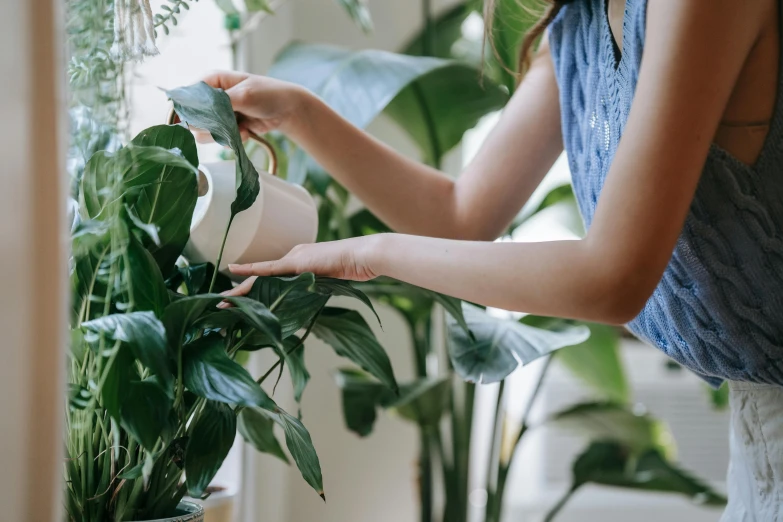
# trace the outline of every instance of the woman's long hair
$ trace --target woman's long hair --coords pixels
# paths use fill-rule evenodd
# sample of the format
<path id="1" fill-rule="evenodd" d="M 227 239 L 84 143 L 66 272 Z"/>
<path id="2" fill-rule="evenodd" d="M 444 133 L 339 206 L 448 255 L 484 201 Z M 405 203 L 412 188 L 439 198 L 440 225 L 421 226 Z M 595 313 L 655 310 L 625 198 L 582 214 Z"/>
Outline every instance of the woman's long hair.
<path id="1" fill-rule="evenodd" d="M 564 6 L 573 0 L 545 0 L 547 5 L 543 14 L 536 23 L 524 36 L 521 46 L 517 73 L 521 75 L 529 66 L 534 46 L 542 34 Z M 520 2 L 523 0 L 485 0 L 485 8 L 484 13 L 486 42 L 487 40 L 490 44 L 496 58 L 498 55 L 493 36 L 493 30 L 499 2 L 508 1 L 513 1 Z"/>

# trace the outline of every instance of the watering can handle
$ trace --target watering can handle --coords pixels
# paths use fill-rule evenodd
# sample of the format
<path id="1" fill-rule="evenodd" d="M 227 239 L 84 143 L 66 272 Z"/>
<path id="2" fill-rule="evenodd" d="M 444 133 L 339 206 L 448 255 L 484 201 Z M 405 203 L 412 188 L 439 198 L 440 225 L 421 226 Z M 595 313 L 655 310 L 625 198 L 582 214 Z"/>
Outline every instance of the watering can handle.
<path id="1" fill-rule="evenodd" d="M 278 159 L 274 148 L 270 142 L 264 138 L 248 130 L 250 138 L 256 141 L 264 148 L 268 158 L 268 165 L 267 169 L 271 175 L 277 176 Z M 172 108 L 169 112 L 167 118 L 167 124 L 170 125 L 177 123 L 179 118 L 175 110 Z"/>

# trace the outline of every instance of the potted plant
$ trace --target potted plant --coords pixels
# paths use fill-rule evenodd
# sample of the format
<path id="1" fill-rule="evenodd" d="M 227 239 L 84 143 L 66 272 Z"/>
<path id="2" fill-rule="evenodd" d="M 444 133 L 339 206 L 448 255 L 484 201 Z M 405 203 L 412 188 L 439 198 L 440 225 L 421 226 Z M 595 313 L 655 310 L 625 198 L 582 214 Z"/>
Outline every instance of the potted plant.
<path id="1" fill-rule="evenodd" d="M 327 306 L 332 295 L 355 297 L 371 307 L 367 297 L 347 282 L 304 274 L 291 278 L 260 277 L 247 297 L 229 298 L 231 309 L 215 308 L 224 299 L 217 292 L 230 288 L 232 282 L 213 268 L 221 262 L 191 265 L 179 257 L 187 242 L 197 195 L 197 154 L 193 135 L 181 125 L 164 125 L 148 128 L 115 153 L 97 152 L 87 161 L 79 188 L 78 210 L 72 230 L 71 282 L 73 294 L 69 359 L 65 476 L 67 520 L 83 522 L 162 520 L 202 520 L 202 508 L 182 500 L 185 495 L 202 498 L 239 432 L 258 450 L 287 460 L 274 428 L 281 427 L 289 453 L 306 481 L 324 497 L 320 465 L 310 435 L 299 419 L 280 408 L 261 386 L 276 370 L 287 366 L 298 394 L 308 381 L 303 362 L 303 344 L 309 335 L 317 335 L 396 394 L 398 388 L 388 357 L 359 312 Z M 168 92 L 182 120 L 208 130 L 237 155 L 237 194 L 231 218 L 251 205 L 258 193 L 258 174 L 245 155 L 227 95 L 202 83 Z M 252 376 L 236 360 L 243 352 L 270 349 L 280 358 L 274 368 L 259 378 Z"/>

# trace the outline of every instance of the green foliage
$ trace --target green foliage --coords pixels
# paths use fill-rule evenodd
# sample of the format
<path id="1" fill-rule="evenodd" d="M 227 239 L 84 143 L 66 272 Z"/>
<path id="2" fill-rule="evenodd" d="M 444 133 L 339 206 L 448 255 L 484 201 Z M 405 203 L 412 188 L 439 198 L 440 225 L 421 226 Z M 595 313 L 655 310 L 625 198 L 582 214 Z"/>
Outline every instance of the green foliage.
<path id="1" fill-rule="evenodd" d="M 432 164 L 439 164 L 443 155 L 459 143 L 464 132 L 472 128 L 482 116 L 503 106 L 508 96 L 494 84 L 487 82 L 482 87 L 477 69 L 457 61 L 403 55 L 374 50 L 352 51 L 324 45 L 293 44 L 282 52 L 268 73 L 272 76 L 303 85 L 318 95 L 337 112 L 359 128 L 365 127 L 385 110 L 418 144 L 426 161 Z M 289 161 L 288 180 L 303 183 L 308 171 L 320 171 L 319 167 L 306 157 L 303 151 L 295 149 Z M 458 112 L 451 109 L 456 106 L 462 107 Z"/>
<path id="2" fill-rule="evenodd" d="M 366 295 L 346 282 L 304 274 L 294 278 L 259 278 L 249 296 L 225 298 L 232 307 L 221 311 L 214 307 L 225 299 L 209 290 L 230 288 L 230 281 L 215 271 L 216 264 L 190 265 L 180 258 L 187 240 L 196 197 L 197 155 L 192 135 L 181 126 L 160 126 L 149 128 L 116 152 L 98 151 L 89 161 L 80 185 L 80 213 L 73 230 L 71 285 L 75 296 L 69 363 L 67 423 L 66 505 L 69 519 L 86 522 L 156 519 L 171 516 L 183 494 L 202 495 L 227 455 L 238 430 L 260 450 L 287 459 L 274 438 L 273 423 L 282 429 L 288 451 L 306 481 L 323 497 L 321 466 L 305 425 L 279 407 L 260 386 L 268 374 L 256 380 L 236 359 L 245 351 L 271 346 L 279 357 L 278 365 L 288 364 L 298 401 L 310 377 L 304 365 L 304 341 L 312 330 L 330 341 L 338 352 L 374 372 L 392 391 L 397 389 L 389 360 L 366 322 L 354 311 L 323 310 L 332 295 L 352 297 L 372 307 Z M 172 91 L 182 118 L 209 130 L 229 144 L 237 142 L 236 122 L 224 93 L 199 85 Z M 248 169 L 239 164 L 236 213 L 251 204 L 255 196 Z"/>
<path id="3" fill-rule="evenodd" d="M 623 488 L 681 494 L 687 496 L 695 503 L 703 505 L 718 506 L 726 505 L 726 498 L 704 482 L 669 461 L 653 448 L 640 455 L 635 455 L 620 443 L 599 441 L 591 444 L 573 463 L 573 477 L 571 487 L 564 497 L 551 509 L 544 520 L 548 522 L 552 521 L 575 491 L 586 484 L 591 483 Z"/>
<path id="4" fill-rule="evenodd" d="M 170 31 L 170 26 L 177 26 L 179 22 L 177 17 L 184 12 L 190 9 L 188 2 L 196 2 L 199 0 L 166 0 L 167 3 L 164 3 L 161 7 L 161 12 L 154 15 L 153 20 L 157 35 L 157 29 L 161 29 L 164 34 L 168 35 Z"/>
<path id="5" fill-rule="evenodd" d="M 501 381 L 520 365 L 526 364 L 558 349 L 583 343 L 588 339 L 590 333 L 588 328 L 561 320 L 548 325 L 547 329 L 536 328 L 516 321 L 491 316 L 475 306 L 464 305 L 463 310 L 466 322 L 473 336 L 468 335 L 462 328 L 452 328 L 449 345 L 449 354 L 455 370 L 461 377 L 472 382 L 489 383 Z"/>

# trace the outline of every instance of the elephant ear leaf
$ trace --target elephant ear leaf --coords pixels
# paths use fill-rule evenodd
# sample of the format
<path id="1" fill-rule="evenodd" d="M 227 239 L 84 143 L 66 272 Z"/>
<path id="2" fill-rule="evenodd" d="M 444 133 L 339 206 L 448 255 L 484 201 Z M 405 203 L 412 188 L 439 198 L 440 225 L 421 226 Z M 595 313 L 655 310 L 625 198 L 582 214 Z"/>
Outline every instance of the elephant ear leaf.
<path id="1" fill-rule="evenodd" d="M 518 367 L 567 346 L 580 344 L 589 338 L 590 331 L 585 325 L 574 325 L 567 321 L 560 321 L 550 324 L 547 329 L 536 328 L 512 319 L 497 317 L 473 305 L 463 304 L 463 316 L 468 330 L 452 321 L 450 325 L 449 355 L 457 373 L 468 381 L 484 383 L 498 382 L 506 377 Z"/>
<path id="2" fill-rule="evenodd" d="M 193 127 L 207 130 L 218 144 L 231 148 L 236 157 L 236 197 L 231 206 L 231 217 L 251 207 L 260 192 L 259 175 L 246 153 L 229 96 L 224 90 L 214 88 L 203 82 L 195 84 L 166 91 L 167 96 L 172 100 L 175 110 L 182 120 Z"/>

